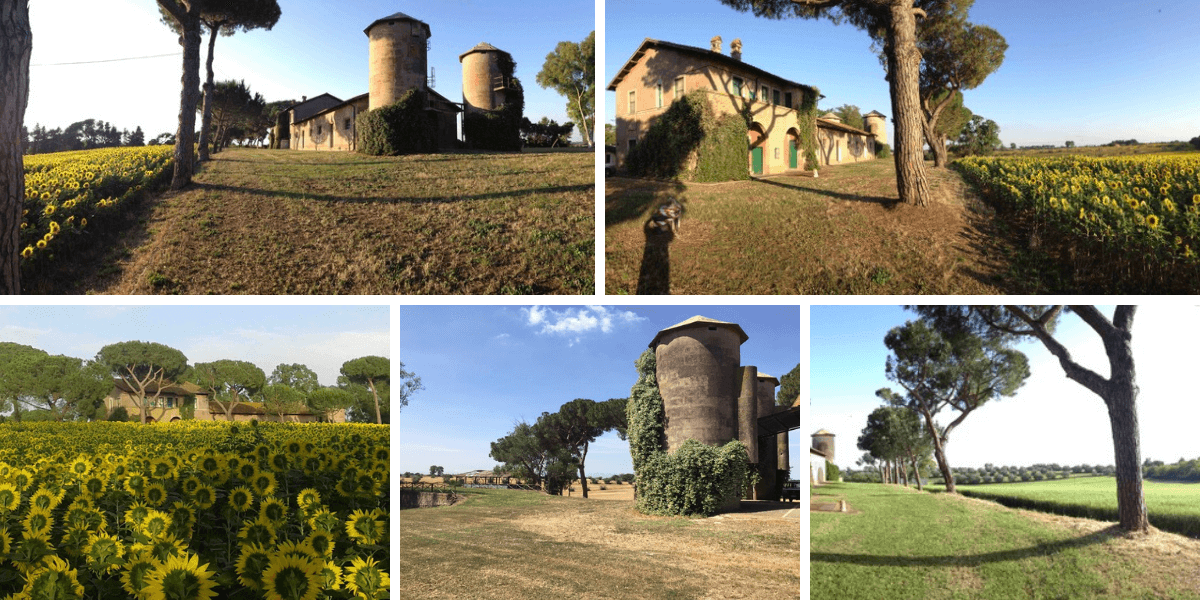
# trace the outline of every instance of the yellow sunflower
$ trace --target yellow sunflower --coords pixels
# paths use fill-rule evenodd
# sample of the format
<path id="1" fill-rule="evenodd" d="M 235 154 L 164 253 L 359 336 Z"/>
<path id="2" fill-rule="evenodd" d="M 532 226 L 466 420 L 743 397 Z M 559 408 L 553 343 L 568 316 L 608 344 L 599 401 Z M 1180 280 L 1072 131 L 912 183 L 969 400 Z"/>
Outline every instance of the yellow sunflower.
<path id="1" fill-rule="evenodd" d="M 307 511 L 310 507 L 321 503 L 321 499 L 319 492 L 312 488 L 305 488 L 298 493 L 296 498 L 298 506 Z"/>
<path id="2" fill-rule="evenodd" d="M 148 485 L 143 489 L 142 496 L 146 501 L 149 506 L 154 507 L 162 506 L 167 501 L 167 492 L 165 488 L 161 483 L 156 482 Z"/>
<path id="3" fill-rule="evenodd" d="M 189 553 L 185 556 L 172 556 L 165 562 L 159 564 L 145 576 L 148 600 L 205 600 L 217 596 L 213 589 L 216 585 L 208 564 L 200 565 L 197 555 Z"/>
<path id="4" fill-rule="evenodd" d="M 150 509 L 140 526 L 141 533 L 146 536 L 152 539 L 158 538 L 166 534 L 172 523 L 170 516 L 165 513 L 154 509 Z"/>
<path id="5" fill-rule="evenodd" d="M 199 509 L 204 510 L 209 508 L 216 502 L 216 493 L 214 488 L 207 484 L 202 484 L 191 494 Z"/>
<path id="6" fill-rule="evenodd" d="M 20 505 L 21 499 L 20 491 L 16 486 L 11 483 L 0 483 L 0 512 L 6 513 L 14 511 Z"/>
<path id="7" fill-rule="evenodd" d="M 346 567 L 343 577 L 345 587 L 358 597 L 374 600 L 385 594 L 390 589 L 390 578 L 388 574 L 380 569 L 377 562 L 371 557 L 364 559 L 360 557 L 355 557 L 350 566 Z"/>
<path id="8" fill-rule="evenodd" d="M 351 538 L 359 540 L 364 544 L 377 544 L 386 533 L 383 522 L 374 518 L 383 514 L 379 509 L 372 509 L 371 511 L 355 510 L 349 516 L 345 525 L 346 534 Z"/>
<path id="9" fill-rule="evenodd" d="M 277 527 L 284 523 L 288 517 L 288 509 L 283 503 L 274 497 L 270 497 L 260 502 L 259 511 L 259 519 L 268 521 Z"/>
<path id="10" fill-rule="evenodd" d="M 41 566 L 28 575 L 25 586 L 21 593 L 21 597 L 28 598 L 82 599 L 85 593 L 84 589 L 77 580 L 77 571 L 70 568 L 69 564 L 58 556 L 52 556 L 42 562 Z"/>
<path id="11" fill-rule="evenodd" d="M 267 571 L 263 574 L 263 586 L 267 600 L 315 600 L 320 591 L 323 580 L 321 573 L 323 564 L 313 560 L 290 555 L 278 554 L 271 558 Z"/>
<path id="12" fill-rule="evenodd" d="M 325 561 L 321 574 L 323 579 L 323 589 L 330 591 L 335 591 L 340 589 L 342 584 L 342 569 L 331 561 Z"/>
<path id="13" fill-rule="evenodd" d="M 229 503 L 236 511 L 243 512 L 248 510 L 253 506 L 254 496 L 251 490 L 244 486 L 240 486 L 230 491 L 228 498 Z"/>
<path id="14" fill-rule="evenodd" d="M 109 573 L 117 570 L 125 563 L 122 559 L 125 550 L 121 541 L 118 537 L 105 533 L 93 533 L 83 550 L 88 565 L 99 572 Z"/>
<path id="15" fill-rule="evenodd" d="M 335 543 L 333 536 L 327 532 L 319 530 L 315 530 L 304 540 L 304 544 L 313 555 L 327 559 L 331 559 Z"/>
<path id="16" fill-rule="evenodd" d="M 276 485 L 276 479 L 272 472 L 259 472 L 249 481 L 252 487 L 260 497 L 270 496 L 274 492 Z"/>
<path id="17" fill-rule="evenodd" d="M 1147 225 L 1152 229 L 1157 229 L 1159 225 L 1159 218 L 1155 215 L 1151 214 L 1146 216 L 1145 220 Z"/>
<path id="18" fill-rule="evenodd" d="M 277 538 L 275 529 L 269 522 L 257 521 L 246 521 L 238 532 L 238 538 L 243 540 L 243 544 L 251 543 L 261 545 L 265 547 L 270 547 L 274 545 Z"/>
<path id="19" fill-rule="evenodd" d="M 261 590 L 263 586 L 262 576 L 266 571 L 269 565 L 271 554 L 266 548 L 258 544 L 242 544 L 241 552 L 236 565 L 236 571 L 238 575 L 238 581 L 244 586 L 256 590 Z"/>
<path id="20" fill-rule="evenodd" d="M 54 525 L 54 518 L 50 510 L 37 507 L 31 507 L 22 522 L 23 528 L 25 533 L 32 535 L 48 534 Z"/>

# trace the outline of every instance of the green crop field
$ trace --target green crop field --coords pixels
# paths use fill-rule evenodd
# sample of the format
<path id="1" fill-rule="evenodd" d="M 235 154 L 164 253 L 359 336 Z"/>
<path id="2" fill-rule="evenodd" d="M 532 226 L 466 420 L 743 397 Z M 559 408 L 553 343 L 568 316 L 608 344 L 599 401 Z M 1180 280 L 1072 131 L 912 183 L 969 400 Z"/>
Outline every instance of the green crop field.
<path id="1" fill-rule="evenodd" d="M 959 485 L 957 490 L 973 497 L 994 500 L 1010 506 L 1111 521 L 1117 521 L 1117 502 L 1115 477 L 1088 477 L 1047 481 L 981 485 Z M 1144 484 L 1145 499 L 1151 523 L 1161 529 L 1200 538 L 1200 483 L 1166 483 L 1146 480 Z"/>
<path id="2" fill-rule="evenodd" d="M 850 513 L 815 512 L 811 514 L 811 599 L 816 600 L 875 600 L 881 598 L 953 598 L 1022 599 L 1167 598 L 1179 600 L 1200 598 L 1200 541 L 1159 531 L 1140 538 L 1126 538 L 1107 523 L 1006 508 L 997 504 L 954 495 L 923 493 L 889 484 L 829 484 L 814 490 L 813 503 L 847 500 Z"/>

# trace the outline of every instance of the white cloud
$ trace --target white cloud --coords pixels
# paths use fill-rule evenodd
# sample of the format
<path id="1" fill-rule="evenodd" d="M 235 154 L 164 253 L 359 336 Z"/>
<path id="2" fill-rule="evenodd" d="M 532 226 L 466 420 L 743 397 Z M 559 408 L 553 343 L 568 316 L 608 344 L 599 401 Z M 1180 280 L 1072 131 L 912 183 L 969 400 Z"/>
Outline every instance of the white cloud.
<path id="1" fill-rule="evenodd" d="M 570 337 L 572 345 L 582 340 L 582 334 L 594 332 L 611 333 L 617 326 L 636 323 L 646 319 L 630 311 L 623 311 L 601 306 L 591 306 L 576 308 L 569 307 L 562 311 L 536 306 L 524 310 L 527 315 L 527 324 L 533 327 L 541 326 L 537 333 Z"/>

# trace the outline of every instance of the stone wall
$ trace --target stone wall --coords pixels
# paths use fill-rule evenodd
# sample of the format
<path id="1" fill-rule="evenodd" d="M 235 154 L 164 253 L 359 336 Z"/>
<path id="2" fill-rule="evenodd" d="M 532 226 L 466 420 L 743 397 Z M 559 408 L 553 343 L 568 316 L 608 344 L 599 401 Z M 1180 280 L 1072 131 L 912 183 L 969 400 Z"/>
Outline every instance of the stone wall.
<path id="1" fill-rule="evenodd" d="M 452 505 L 459 501 L 462 497 L 454 493 L 426 492 L 412 490 L 400 490 L 400 509 L 417 508 L 427 508 Z"/>

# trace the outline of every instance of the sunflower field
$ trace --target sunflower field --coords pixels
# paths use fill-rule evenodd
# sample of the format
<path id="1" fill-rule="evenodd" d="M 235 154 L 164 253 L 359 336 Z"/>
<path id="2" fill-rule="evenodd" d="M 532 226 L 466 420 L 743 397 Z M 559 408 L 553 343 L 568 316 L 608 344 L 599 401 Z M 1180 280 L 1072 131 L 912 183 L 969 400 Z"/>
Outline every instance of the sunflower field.
<path id="1" fill-rule="evenodd" d="M 39 600 L 83 598 L 162 600 L 222 598 L 308 600 L 389 597 L 388 509 L 389 451 L 387 425 L 239 423 L 185 421 L 180 423 L 145 425 L 117 422 L 0 424 L 0 598 Z"/>
<path id="2" fill-rule="evenodd" d="M 80 245 L 89 230 L 110 226 L 128 201 L 145 191 L 161 190 L 169 183 L 173 165 L 172 146 L 108 148 L 25 156 L 25 197 L 20 239 L 23 271 L 36 266 Z"/>
<path id="3" fill-rule="evenodd" d="M 1178 269 L 1194 272 L 1200 261 L 1200 154 L 1188 153 L 1179 155 L 1150 155 L 1104 158 L 1073 156 L 1046 158 L 998 158 L 970 157 L 954 161 L 954 166 L 990 200 L 1033 216 L 1038 223 L 1053 233 L 1078 243 L 1080 249 L 1102 262 L 1123 267 L 1131 276 L 1154 280 L 1168 280 L 1172 271 Z"/>

